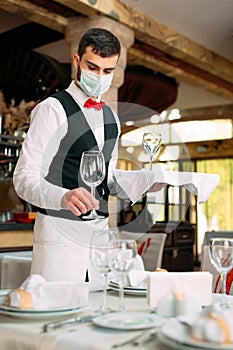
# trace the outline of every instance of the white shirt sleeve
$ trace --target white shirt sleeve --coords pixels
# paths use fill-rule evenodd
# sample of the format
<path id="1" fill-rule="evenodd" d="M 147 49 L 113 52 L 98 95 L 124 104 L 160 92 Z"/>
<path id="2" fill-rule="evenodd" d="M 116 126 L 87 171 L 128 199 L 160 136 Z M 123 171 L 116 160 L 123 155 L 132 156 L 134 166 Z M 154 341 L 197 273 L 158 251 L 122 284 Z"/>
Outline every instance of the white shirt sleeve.
<path id="1" fill-rule="evenodd" d="M 26 201 L 36 206 L 44 208 L 59 210 L 61 209 L 61 198 L 68 190 L 52 184 L 45 180 L 46 175 L 48 174 L 49 166 L 54 156 L 57 152 L 61 140 L 67 132 L 67 118 L 64 110 L 60 102 L 51 97 L 36 106 L 32 112 L 31 117 L 31 124 L 29 130 L 23 143 L 19 158 L 14 171 L 13 182 L 16 191 L 19 196 Z"/>

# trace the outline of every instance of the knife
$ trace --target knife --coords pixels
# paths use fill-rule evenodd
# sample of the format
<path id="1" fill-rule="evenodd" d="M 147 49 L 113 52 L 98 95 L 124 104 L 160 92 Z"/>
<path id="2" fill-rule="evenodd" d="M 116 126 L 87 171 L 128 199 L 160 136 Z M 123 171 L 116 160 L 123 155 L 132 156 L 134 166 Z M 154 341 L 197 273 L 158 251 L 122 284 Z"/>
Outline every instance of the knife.
<path id="1" fill-rule="evenodd" d="M 60 321 L 51 322 L 43 325 L 43 332 L 49 332 L 63 327 L 67 327 L 72 326 L 76 324 L 81 324 L 89 322 L 93 321 L 92 320 L 93 316 L 89 315 L 88 316 L 78 317 L 76 317 Z"/>

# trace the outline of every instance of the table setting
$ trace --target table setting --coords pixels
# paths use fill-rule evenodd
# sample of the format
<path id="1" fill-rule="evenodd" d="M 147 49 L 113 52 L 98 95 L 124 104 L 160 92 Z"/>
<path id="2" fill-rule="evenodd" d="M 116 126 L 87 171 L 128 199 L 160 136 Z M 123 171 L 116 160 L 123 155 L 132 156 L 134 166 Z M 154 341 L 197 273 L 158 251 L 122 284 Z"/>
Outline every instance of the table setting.
<path id="1" fill-rule="evenodd" d="M 78 310 L 73 314 L 55 316 L 52 318 L 45 315 L 32 319 L 28 318 L 24 315 L 21 320 L 20 316 L 9 315 L 0 313 L 0 343 L 2 349 L 45 349 L 49 350 L 72 349 L 109 349 L 114 348 L 137 349 L 161 349 L 165 350 L 174 349 L 219 349 L 228 350 L 233 349 L 233 343 L 229 344 L 224 344 L 196 341 L 191 338 L 188 333 L 191 328 L 188 323 L 189 317 L 185 316 L 171 317 L 162 317 L 157 315 L 155 311 L 151 312 L 148 302 L 146 297 L 138 297 L 129 295 L 125 295 L 125 312 L 111 312 L 93 318 L 92 313 L 101 303 L 102 299 L 102 291 L 89 293 L 89 305 Z M 108 302 L 110 307 L 114 309 L 118 307 L 118 292 L 109 289 L 108 294 Z M 233 303 L 232 296 L 228 296 L 231 303 Z M 221 294 L 216 297 L 221 299 Z"/>
<path id="2" fill-rule="evenodd" d="M 40 349 L 54 350 L 91 349 L 95 350 L 116 348 L 133 349 L 159 349 L 163 350 L 180 349 L 185 349 L 233 350 L 233 296 L 212 293 L 212 275 L 208 272 L 201 271 L 191 272 L 169 272 L 163 269 L 155 271 L 145 271 L 142 265 L 136 264 L 137 251 L 133 240 L 118 240 L 114 231 L 106 230 L 94 233 L 104 235 L 104 239 L 100 245 L 95 241 L 89 255 L 100 274 L 108 274 L 108 285 L 103 285 L 102 290 L 90 291 L 89 282 L 81 284 L 70 281 L 48 282 L 40 275 L 30 275 L 18 289 L 0 292 L 0 348 L 9 350 Z M 228 308 L 223 308 L 222 303 L 227 298 Z"/>

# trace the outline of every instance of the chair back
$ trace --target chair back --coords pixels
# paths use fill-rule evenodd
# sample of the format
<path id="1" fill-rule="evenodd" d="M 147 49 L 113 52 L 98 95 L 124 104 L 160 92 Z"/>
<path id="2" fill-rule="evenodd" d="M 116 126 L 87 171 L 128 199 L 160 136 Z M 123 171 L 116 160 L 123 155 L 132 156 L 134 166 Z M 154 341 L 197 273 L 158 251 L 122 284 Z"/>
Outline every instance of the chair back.
<path id="1" fill-rule="evenodd" d="M 144 264 L 145 270 L 150 271 L 155 271 L 156 269 L 161 267 L 164 247 L 165 242 L 167 235 L 166 233 L 137 233 L 124 231 L 120 231 L 119 237 L 123 239 L 133 239 L 137 241 L 138 247 L 138 253 L 142 258 Z"/>
<path id="2" fill-rule="evenodd" d="M 14 289 L 19 287 L 25 279 L 29 276 L 30 272 L 32 257 L 31 258 L 32 252 L 11 252 L 3 254 L 0 260 L 1 264 L 1 268 L 0 289 Z"/>

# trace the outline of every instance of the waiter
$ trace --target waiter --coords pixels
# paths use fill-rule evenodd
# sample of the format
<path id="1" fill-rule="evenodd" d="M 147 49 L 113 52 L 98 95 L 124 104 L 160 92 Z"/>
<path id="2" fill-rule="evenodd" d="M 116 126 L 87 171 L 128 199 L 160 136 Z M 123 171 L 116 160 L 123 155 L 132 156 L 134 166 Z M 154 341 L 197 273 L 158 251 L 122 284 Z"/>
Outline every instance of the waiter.
<path id="1" fill-rule="evenodd" d="M 39 274 L 49 281 L 68 280 L 74 280 L 81 282 L 86 281 L 86 271 L 89 271 L 90 283 L 94 273 L 89 261 L 89 244 L 91 235 L 95 229 L 108 227 L 108 198 L 109 194 L 125 197 L 124 193 L 114 181 L 112 171 L 115 167 L 118 155 L 118 141 L 120 133 L 120 124 L 117 115 L 101 101 L 101 96 L 109 89 L 120 54 L 121 48 L 118 38 L 109 31 L 99 28 L 91 28 L 83 36 L 80 41 L 77 53 L 73 57 L 73 63 L 76 69 L 76 76 L 67 89 L 47 98 L 36 106 L 31 114 L 31 124 L 25 140 L 14 172 L 13 181 L 17 194 L 26 201 L 36 207 L 37 214 L 34 226 L 34 237 L 31 273 Z M 80 178 L 79 169 L 82 152 L 89 150 L 99 150 L 103 152 L 106 163 L 106 175 L 104 181 L 98 187 L 98 199 L 95 199 Z M 106 218 L 89 221 L 82 220 L 82 216 L 93 208 L 100 211 Z"/>

